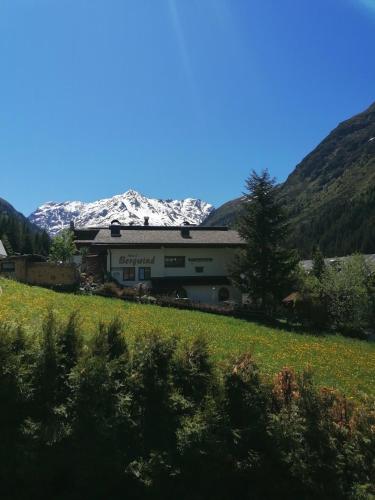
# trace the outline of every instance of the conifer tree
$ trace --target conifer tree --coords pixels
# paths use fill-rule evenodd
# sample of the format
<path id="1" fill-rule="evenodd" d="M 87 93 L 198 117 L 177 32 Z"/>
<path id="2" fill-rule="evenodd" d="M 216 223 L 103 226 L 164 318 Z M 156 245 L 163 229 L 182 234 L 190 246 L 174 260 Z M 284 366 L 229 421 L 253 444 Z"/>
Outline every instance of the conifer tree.
<path id="1" fill-rule="evenodd" d="M 316 278 L 320 279 L 322 276 L 325 269 L 325 264 L 324 257 L 319 247 L 320 246 L 315 246 L 313 250 L 313 262 L 312 273 Z"/>
<path id="2" fill-rule="evenodd" d="M 22 251 L 23 254 L 31 254 L 34 252 L 35 248 L 35 238 L 33 242 L 33 240 L 32 236 L 28 230 L 25 230 L 23 238 Z"/>
<path id="3" fill-rule="evenodd" d="M 6 233 L 9 239 L 10 243 L 12 247 L 15 252 L 22 252 L 22 235 L 21 226 L 19 222 L 14 218 L 10 218 L 9 222 L 7 225 L 7 229 Z"/>
<path id="4" fill-rule="evenodd" d="M 296 253 L 288 248 L 286 243 L 288 235 L 288 222 L 285 212 L 276 199 L 275 179 L 271 178 L 267 170 L 263 170 L 259 175 L 254 170 L 246 181 L 246 189 L 243 214 L 239 222 L 239 233 L 246 243 L 246 248 L 239 253 L 233 269 L 233 281 L 243 292 L 247 293 L 255 306 L 266 313 L 273 313 L 277 303 L 290 288 L 298 261 Z"/>
<path id="5" fill-rule="evenodd" d="M 32 400 L 33 406 L 33 418 L 35 426 L 35 436 L 38 452 L 43 454 L 51 443 L 60 441 L 64 433 L 62 416 L 58 409 L 60 402 L 60 372 L 58 360 L 57 339 L 60 327 L 52 310 L 50 310 L 45 318 L 42 329 L 42 336 L 40 348 L 37 356 L 33 379 L 34 387 Z M 48 464 L 48 461 L 42 465 L 41 474 L 43 475 Z"/>
<path id="6" fill-rule="evenodd" d="M 123 325 L 121 320 L 116 316 L 107 326 L 101 325 L 102 332 L 106 334 L 108 345 L 108 352 L 109 360 L 117 359 L 122 356 L 128 357 L 128 351 L 126 343 L 123 334 Z"/>
<path id="7" fill-rule="evenodd" d="M 61 328 L 56 340 L 58 375 L 58 393 L 59 403 L 62 403 L 64 399 L 66 399 L 70 392 L 70 387 L 69 378 L 78 361 L 81 351 L 82 345 L 81 338 L 78 333 L 80 328 L 78 312 L 74 311 L 69 317 L 67 323 Z"/>
<path id="8" fill-rule="evenodd" d="M 43 255 L 48 255 L 49 253 L 50 248 L 51 244 L 51 240 L 49 236 L 46 231 L 43 231 L 41 234 L 41 239 L 40 237 L 41 245 L 41 252 L 39 252 Z"/>

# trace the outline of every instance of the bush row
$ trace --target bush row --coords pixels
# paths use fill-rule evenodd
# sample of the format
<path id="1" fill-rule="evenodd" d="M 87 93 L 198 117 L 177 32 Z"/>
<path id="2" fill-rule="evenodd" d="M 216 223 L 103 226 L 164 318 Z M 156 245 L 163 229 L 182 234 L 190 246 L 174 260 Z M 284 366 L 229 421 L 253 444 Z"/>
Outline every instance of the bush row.
<path id="1" fill-rule="evenodd" d="M 186 310 L 192 310 L 233 317 L 244 319 L 251 319 L 253 320 L 258 318 L 267 319 L 262 312 L 247 307 L 243 307 L 230 303 L 214 304 L 200 303 L 189 300 L 177 299 L 175 297 L 166 295 L 143 295 L 135 288 L 130 288 L 122 287 L 116 283 L 112 282 L 105 282 L 94 294 L 106 297 L 110 297 L 122 299 L 128 301 L 157 305 L 163 307 L 169 307 Z"/>
<path id="2" fill-rule="evenodd" d="M 366 338 L 370 334 L 374 333 L 375 315 L 375 267 L 360 255 L 355 255 L 338 262 L 324 266 L 318 276 L 313 273 L 302 273 L 297 286 L 298 294 L 294 294 L 295 298 L 292 311 L 295 318 L 309 328 L 331 330 L 355 337 Z"/>
<path id="3" fill-rule="evenodd" d="M 137 339 L 131 348 L 126 344 L 121 325 L 117 320 L 99 326 L 88 344 L 83 344 L 78 315 L 73 314 L 66 323 L 60 324 L 50 312 L 40 331 L 26 337 L 21 328 L 0 327 L 0 493 L 2 498 L 114 499 L 118 498 L 223 500 L 232 498 L 255 499 L 347 499 L 371 498 L 375 491 L 375 408 L 373 402 L 354 405 L 336 391 L 316 388 L 310 373 L 297 375 L 288 367 L 278 373 L 272 383 L 263 380 L 251 355 L 245 354 L 220 369 L 211 362 L 204 340 L 198 338 L 191 343 L 163 338 L 154 333 Z"/>

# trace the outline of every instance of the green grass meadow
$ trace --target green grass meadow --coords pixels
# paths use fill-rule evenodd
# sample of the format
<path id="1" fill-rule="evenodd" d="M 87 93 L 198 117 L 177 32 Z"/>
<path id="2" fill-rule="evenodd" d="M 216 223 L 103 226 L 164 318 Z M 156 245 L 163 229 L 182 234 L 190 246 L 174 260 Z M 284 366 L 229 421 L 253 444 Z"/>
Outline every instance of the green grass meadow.
<path id="1" fill-rule="evenodd" d="M 114 317 L 120 317 L 125 325 L 124 334 L 131 345 L 136 336 L 155 331 L 166 337 L 176 336 L 183 340 L 189 340 L 202 335 L 206 340 L 213 359 L 220 362 L 244 352 L 251 352 L 265 377 L 272 377 L 284 366 L 293 367 L 297 372 L 309 367 L 313 370 L 316 382 L 322 386 L 340 389 L 349 397 L 357 399 L 363 394 L 375 396 L 375 343 L 351 339 L 333 335 L 319 336 L 290 332 L 253 323 L 242 320 L 193 311 L 187 311 L 150 305 L 143 305 L 114 299 L 58 293 L 38 287 L 32 287 L 0 278 L 0 321 L 23 325 L 29 333 L 42 322 L 47 310 L 52 309 L 60 319 L 66 318 L 73 310 L 79 310 L 82 326 L 82 330 L 87 338 L 97 329 L 98 323 L 110 321 Z"/>

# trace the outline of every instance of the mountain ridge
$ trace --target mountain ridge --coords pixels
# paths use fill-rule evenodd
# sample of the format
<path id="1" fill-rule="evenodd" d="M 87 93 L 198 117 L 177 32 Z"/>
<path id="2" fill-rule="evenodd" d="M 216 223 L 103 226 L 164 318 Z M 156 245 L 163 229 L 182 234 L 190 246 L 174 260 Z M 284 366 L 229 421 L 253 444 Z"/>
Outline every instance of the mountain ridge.
<path id="1" fill-rule="evenodd" d="M 292 226 L 292 241 L 304 257 L 309 255 L 314 244 L 318 244 L 326 255 L 343 255 L 355 252 L 368 253 L 375 253 L 375 232 L 372 228 L 375 216 L 375 102 L 364 111 L 342 122 L 308 155 L 301 161 L 280 188 L 279 199 L 289 209 Z"/>
<path id="2" fill-rule="evenodd" d="M 149 198 L 131 188 L 124 193 L 92 202 L 71 201 L 61 202 L 47 202 L 40 206 L 29 216 L 29 220 L 38 226 L 47 230 L 50 235 L 56 235 L 60 230 L 69 226 L 71 219 L 78 226 L 97 226 L 109 224 L 114 219 L 118 219 L 122 223 L 144 224 L 144 217 L 149 217 L 149 225 L 178 225 L 188 222 L 192 224 L 200 224 L 210 213 L 213 209 L 212 205 L 199 199 L 189 198 L 178 200 Z"/>
<path id="3" fill-rule="evenodd" d="M 375 253 L 375 101 L 365 110 L 338 124 L 292 171 L 285 182 L 277 187 L 279 200 L 289 212 L 291 224 L 291 245 L 298 249 L 302 257 L 309 257 L 314 245 L 319 245 L 325 255 L 336 256 L 346 255 L 354 252 Z M 220 223 L 225 220 L 229 225 L 233 226 L 241 212 L 241 197 L 226 203 L 211 213 L 203 223 L 205 225 Z"/>

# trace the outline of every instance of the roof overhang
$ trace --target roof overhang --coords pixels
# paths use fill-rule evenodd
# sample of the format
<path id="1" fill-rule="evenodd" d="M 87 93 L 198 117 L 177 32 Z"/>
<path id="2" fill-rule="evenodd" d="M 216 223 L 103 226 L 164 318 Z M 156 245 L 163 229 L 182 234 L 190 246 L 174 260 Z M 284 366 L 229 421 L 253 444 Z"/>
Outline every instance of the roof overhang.
<path id="1" fill-rule="evenodd" d="M 2 260 L 13 261 L 22 260 L 30 262 L 46 262 L 47 258 L 43 256 L 34 254 L 26 254 L 24 255 L 11 255 L 3 258 Z"/>
<path id="2" fill-rule="evenodd" d="M 92 241 L 76 241 L 75 244 L 79 247 L 89 246 L 93 248 L 110 249 L 133 249 L 140 248 L 144 249 L 151 248 L 217 248 L 242 248 L 246 247 L 246 243 L 157 243 L 159 244 L 153 243 L 130 244 L 128 243 L 96 243 Z"/>

